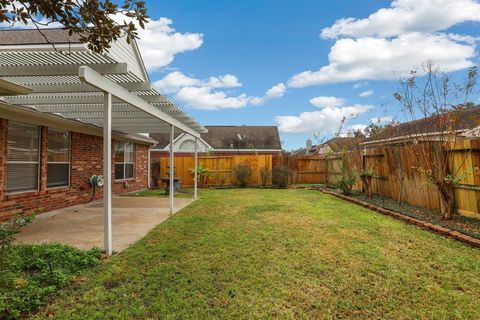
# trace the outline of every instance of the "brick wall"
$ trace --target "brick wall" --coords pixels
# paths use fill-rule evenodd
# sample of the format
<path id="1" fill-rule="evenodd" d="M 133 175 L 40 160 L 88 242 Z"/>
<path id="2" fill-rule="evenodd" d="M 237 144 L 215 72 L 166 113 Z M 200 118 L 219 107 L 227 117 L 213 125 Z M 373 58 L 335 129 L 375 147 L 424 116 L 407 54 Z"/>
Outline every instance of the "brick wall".
<path id="1" fill-rule="evenodd" d="M 18 213 L 29 213 L 36 209 L 42 209 L 44 212 L 69 206 L 88 202 L 92 200 L 92 187 L 88 179 L 94 174 L 98 175 L 103 174 L 103 138 L 76 132 L 71 132 L 71 147 L 70 186 L 51 189 L 47 189 L 46 182 L 47 163 L 46 159 L 47 139 L 47 127 L 42 127 L 40 182 L 39 191 L 27 192 L 12 194 L 6 194 L 6 177 L 7 129 L 8 121 L 0 118 L 0 221 L 8 220 Z M 135 168 L 134 179 L 123 181 L 114 181 L 112 191 L 117 194 L 145 189 L 148 183 L 148 145 L 135 144 Z M 102 188 L 97 188 L 95 200 L 102 199 Z M 114 164 L 112 163 L 112 172 L 114 178 Z M 112 161 L 113 163 L 113 146 L 112 142 Z"/>

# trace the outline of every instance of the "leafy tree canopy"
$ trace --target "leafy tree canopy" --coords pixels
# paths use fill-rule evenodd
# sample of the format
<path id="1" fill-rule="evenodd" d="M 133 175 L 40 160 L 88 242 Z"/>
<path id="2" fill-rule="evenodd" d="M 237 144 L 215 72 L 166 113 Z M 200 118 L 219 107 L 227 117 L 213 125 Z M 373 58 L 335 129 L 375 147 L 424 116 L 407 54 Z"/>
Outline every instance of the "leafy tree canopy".
<path id="1" fill-rule="evenodd" d="M 124 0 L 122 5 L 116 4 L 109 0 L 0 0 L 0 23 L 9 24 L 13 27 L 19 24 L 32 25 L 39 30 L 54 25 L 60 24 L 72 35 L 76 34 L 80 37 L 80 41 L 88 44 L 89 49 L 95 52 L 107 51 L 111 47 L 111 43 L 121 37 L 125 37 L 128 42 L 139 36 L 137 26 L 143 27 L 149 21 L 144 1 L 132 0 Z"/>

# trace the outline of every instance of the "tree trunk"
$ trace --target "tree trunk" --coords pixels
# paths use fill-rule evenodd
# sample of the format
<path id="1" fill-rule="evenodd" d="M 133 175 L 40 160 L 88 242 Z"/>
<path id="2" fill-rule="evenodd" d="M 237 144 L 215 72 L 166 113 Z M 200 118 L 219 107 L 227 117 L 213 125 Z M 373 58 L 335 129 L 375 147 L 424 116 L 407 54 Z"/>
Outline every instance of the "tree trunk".
<path id="1" fill-rule="evenodd" d="M 366 198 L 370 198 L 371 196 L 371 176 L 361 175 L 360 177 L 362 182 Z"/>
<path id="2" fill-rule="evenodd" d="M 441 213 L 444 220 L 452 220 L 455 212 L 454 203 L 454 189 L 452 186 L 448 185 L 439 186 L 437 185 L 440 197 Z"/>

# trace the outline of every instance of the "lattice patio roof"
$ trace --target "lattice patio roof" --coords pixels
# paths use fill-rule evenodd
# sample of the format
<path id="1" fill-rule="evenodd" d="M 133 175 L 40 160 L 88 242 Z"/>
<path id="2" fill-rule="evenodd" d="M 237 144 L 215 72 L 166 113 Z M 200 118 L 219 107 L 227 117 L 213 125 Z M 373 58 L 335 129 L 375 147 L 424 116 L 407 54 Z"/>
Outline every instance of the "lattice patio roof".
<path id="1" fill-rule="evenodd" d="M 112 47 L 111 53 L 100 54 L 91 52 L 84 46 L 76 46 L 71 50 L 63 44 L 62 49 L 49 45 L 36 45 L 25 43 L 4 45 L 0 44 L 0 80 L 32 89 L 30 93 L 15 95 L 0 92 L 0 98 L 11 104 L 33 109 L 37 111 L 59 115 L 67 119 L 72 119 L 96 126 L 103 127 L 103 114 L 104 92 L 108 91 L 113 93 L 112 114 L 112 130 L 127 133 L 146 133 L 169 132 L 170 125 L 195 136 L 208 131 L 166 97 L 155 90 L 142 73 L 137 70 L 145 69 L 135 45 L 127 45 L 122 41 Z M 2 33 L 15 31 L 0 31 L 0 39 Z"/>

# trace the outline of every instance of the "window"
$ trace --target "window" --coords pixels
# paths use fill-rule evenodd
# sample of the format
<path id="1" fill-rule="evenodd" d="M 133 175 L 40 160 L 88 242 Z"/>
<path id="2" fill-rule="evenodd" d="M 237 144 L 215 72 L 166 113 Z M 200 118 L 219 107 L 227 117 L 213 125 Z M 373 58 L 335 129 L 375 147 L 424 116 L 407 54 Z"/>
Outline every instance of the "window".
<path id="1" fill-rule="evenodd" d="M 134 147 L 133 143 L 127 142 L 117 142 L 115 145 L 115 179 L 117 180 L 130 179 L 134 177 Z"/>
<path id="2" fill-rule="evenodd" d="M 38 190 L 39 181 L 40 157 L 39 147 L 40 139 L 40 128 L 37 126 L 9 121 L 8 126 L 7 149 L 7 192 L 17 192 Z"/>
<path id="3" fill-rule="evenodd" d="M 70 168 L 70 132 L 48 128 L 47 155 L 47 188 L 51 188 L 69 186 Z"/>

